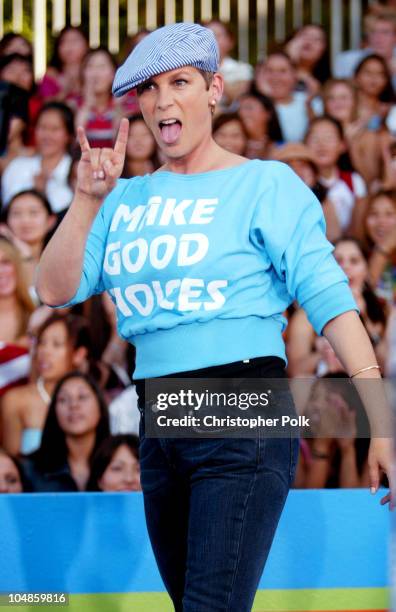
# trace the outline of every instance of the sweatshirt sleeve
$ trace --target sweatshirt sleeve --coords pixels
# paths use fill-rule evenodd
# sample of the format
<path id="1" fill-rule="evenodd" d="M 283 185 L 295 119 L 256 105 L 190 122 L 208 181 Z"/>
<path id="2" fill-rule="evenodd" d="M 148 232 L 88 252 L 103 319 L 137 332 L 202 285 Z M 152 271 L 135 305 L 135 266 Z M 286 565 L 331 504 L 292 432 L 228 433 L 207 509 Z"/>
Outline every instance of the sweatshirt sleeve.
<path id="1" fill-rule="evenodd" d="M 94 220 L 87 238 L 85 249 L 82 272 L 79 286 L 75 294 L 71 300 L 64 304 L 56 306 L 59 308 L 74 305 L 83 302 L 93 295 L 101 293 L 105 290 L 102 274 L 105 251 L 109 224 L 111 220 L 111 216 L 108 211 L 112 210 L 117 204 L 125 188 L 125 180 L 119 180 L 116 186 L 110 194 L 105 199 Z"/>
<path id="2" fill-rule="evenodd" d="M 268 182 L 271 186 L 263 192 L 254 215 L 252 226 L 253 239 L 266 250 L 277 276 L 285 283 L 288 294 L 304 308 L 311 323 L 317 334 L 321 334 L 327 322 L 346 311 L 358 309 L 349 286 L 347 277 L 336 261 L 332 253 L 334 248 L 325 235 L 325 221 L 321 205 L 312 192 L 287 165 L 279 162 L 267 162 Z"/>

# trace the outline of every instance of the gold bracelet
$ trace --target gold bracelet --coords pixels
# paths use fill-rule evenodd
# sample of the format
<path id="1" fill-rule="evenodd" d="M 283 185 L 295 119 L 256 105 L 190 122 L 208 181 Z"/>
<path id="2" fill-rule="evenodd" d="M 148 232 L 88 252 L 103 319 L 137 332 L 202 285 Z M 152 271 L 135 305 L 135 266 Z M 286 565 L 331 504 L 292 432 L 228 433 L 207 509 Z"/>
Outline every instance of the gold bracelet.
<path id="1" fill-rule="evenodd" d="M 379 369 L 380 371 L 380 366 L 378 365 L 372 365 L 367 367 L 366 367 L 359 370 L 357 372 L 350 376 L 350 378 L 352 378 L 361 373 L 372 369 Z"/>

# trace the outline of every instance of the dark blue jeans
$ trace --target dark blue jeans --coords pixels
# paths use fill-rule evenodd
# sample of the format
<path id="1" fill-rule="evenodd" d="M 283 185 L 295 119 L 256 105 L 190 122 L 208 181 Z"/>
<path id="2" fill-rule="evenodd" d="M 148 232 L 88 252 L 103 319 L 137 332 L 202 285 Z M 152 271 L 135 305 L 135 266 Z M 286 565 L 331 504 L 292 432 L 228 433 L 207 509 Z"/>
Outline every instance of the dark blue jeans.
<path id="1" fill-rule="evenodd" d="M 148 531 L 160 573 L 177 612 L 249 612 L 251 608 L 286 498 L 294 477 L 298 451 L 298 438 L 268 438 L 258 429 L 255 438 L 231 439 L 153 439 L 145 437 L 143 416 L 140 425 L 140 456 L 141 478 Z M 269 370 L 255 365 L 247 372 L 246 367 L 243 376 L 257 377 Z M 231 370 L 223 370 L 215 375 L 228 375 Z M 140 382 L 137 386 L 140 397 L 143 393 Z"/>

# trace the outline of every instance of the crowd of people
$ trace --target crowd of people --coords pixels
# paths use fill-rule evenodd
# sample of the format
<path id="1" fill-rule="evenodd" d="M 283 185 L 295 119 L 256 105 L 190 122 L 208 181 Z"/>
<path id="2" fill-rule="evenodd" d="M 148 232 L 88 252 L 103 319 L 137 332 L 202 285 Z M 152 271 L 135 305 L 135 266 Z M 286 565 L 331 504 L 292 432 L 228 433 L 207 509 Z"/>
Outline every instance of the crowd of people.
<path id="1" fill-rule="evenodd" d="M 0 80 L 15 85 L 6 149 L 0 159 L 1 189 L 0 260 L 0 492 L 99 491 L 140 491 L 138 437 L 139 412 L 133 378 L 135 350 L 118 336 L 115 306 L 107 294 L 98 295 L 79 306 L 54 311 L 40 303 L 34 285 L 34 275 L 42 250 L 73 199 L 79 155 L 75 127 L 84 126 L 91 147 L 112 147 L 121 117 L 128 116 L 130 124 L 123 178 L 144 175 L 160 168 L 162 161 L 153 136 L 140 114 L 134 90 L 117 100 L 110 92 L 118 61 L 104 48 L 90 49 L 83 29 L 68 26 L 57 36 L 47 72 L 39 83 L 34 82 L 31 44 L 19 34 L 7 33 L 0 42 Z M 213 31 L 218 42 L 225 93 L 214 113 L 213 130 L 215 141 L 227 150 L 250 159 L 276 160 L 290 165 L 322 203 L 328 239 L 334 244 L 334 255 L 348 277 L 363 322 L 369 334 L 384 376 L 396 373 L 396 5 L 391 1 L 372 6 L 366 17 L 361 49 L 341 52 L 331 67 L 327 31 L 313 22 L 302 27 L 254 66 L 232 58 L 235 41 L 231 26 L 215 19 L 204 24 Z M 302 308 L 293 303 L 285 314 L 289 322 L 286 335 L 289 377 L 314 380 L 302 411 L 311 415 L 330 415 L 345 422 L 350 436 L 330 437 L 319 425 L 301 444 L 295 488 L 368 486 L 368 440 L 356 436 L 356 421 L 362 406 L 357 395 L 340 382 L 346 375 L 325 337 L 317 337 Z M 125 45 L 124 56 L 149 32 L 143 29 Z"/>

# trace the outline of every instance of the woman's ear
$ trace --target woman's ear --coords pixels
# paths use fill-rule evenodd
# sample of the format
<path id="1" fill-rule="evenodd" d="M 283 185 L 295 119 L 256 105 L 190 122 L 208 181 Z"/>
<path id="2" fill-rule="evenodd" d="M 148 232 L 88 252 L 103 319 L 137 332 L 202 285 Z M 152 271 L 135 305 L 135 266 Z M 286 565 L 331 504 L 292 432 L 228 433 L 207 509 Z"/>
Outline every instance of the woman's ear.
<path id="1" fill-rule="evenodd" d="M 214 100 L 216 104 L 220 101 L 223 95 L 224 87 L 224 80 L 222 75 L 218 72 L 215 72 L 210 87 L 210 98 Z"/>

